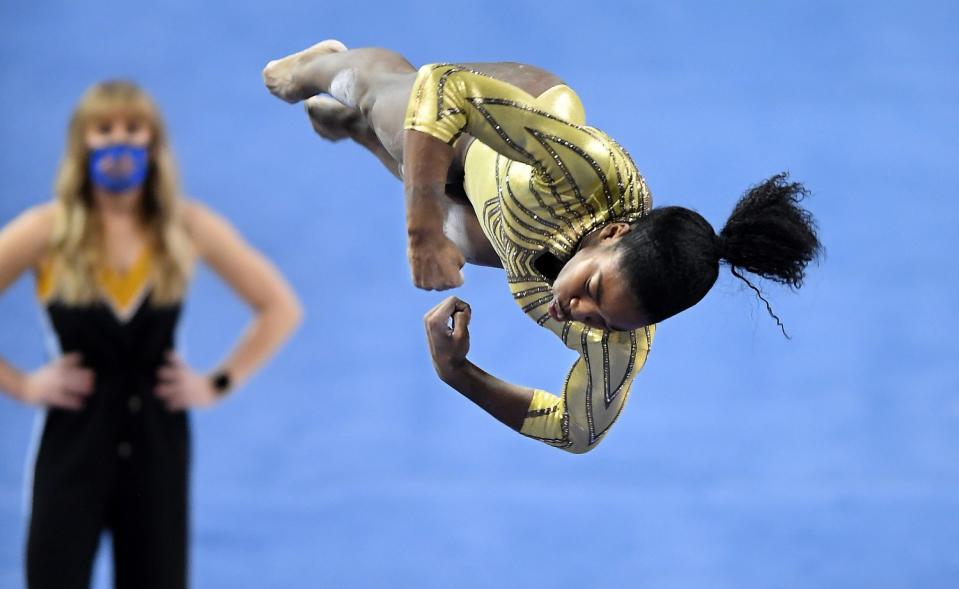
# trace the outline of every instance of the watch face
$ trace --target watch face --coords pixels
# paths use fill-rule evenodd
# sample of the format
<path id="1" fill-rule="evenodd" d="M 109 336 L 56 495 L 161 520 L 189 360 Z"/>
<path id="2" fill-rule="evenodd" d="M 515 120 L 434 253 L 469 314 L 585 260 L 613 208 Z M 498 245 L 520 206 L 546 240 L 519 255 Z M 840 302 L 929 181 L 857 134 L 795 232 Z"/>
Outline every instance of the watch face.
<path id="1" fill-rule="evenodd" d="M 228 374 L 224 372 L 219 372 L 221 373 L 216 374 L 214 378 L 212 383 L 214 388 L 217 392 L 221 394 L 226 392 L 229 388 L 230 384 L 230 378 Z"/>

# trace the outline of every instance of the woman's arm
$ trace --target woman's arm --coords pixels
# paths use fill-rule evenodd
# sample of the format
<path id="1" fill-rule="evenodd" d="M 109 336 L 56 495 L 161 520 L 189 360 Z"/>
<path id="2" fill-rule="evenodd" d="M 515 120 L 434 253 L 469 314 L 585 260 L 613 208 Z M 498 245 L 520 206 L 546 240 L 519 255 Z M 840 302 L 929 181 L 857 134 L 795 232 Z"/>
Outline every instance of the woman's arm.
<path id="1" fill-rule="evenodd" d="M 49 204 L 28 209 L 0 230 L 0 294 L 4 291 L 25 272 L 37 265 L 47 249 L 53 226 L 53 205 Z M 26 375 L 0 357 L 0 389 L 16 399 L 22 399 Z"/>
<path id="2" fill-rule="evenodd" d="M 81 409 L 85 397 L 92 391 L 93 373 L 80 367 L 80 357 L 75 353 L 55 360 L 31 374 L 24 373 L 0 357 L 0 390 L 17 400 L 32 404 L 41 404 L 70 409 Z M 27 210 L 0 230 L 0 294 L 25 272 L 37 266 L 48 250 L 53 229 L 56 205 L 48 203 Z"/>
<path id="3" fill-rule="evenodd" d="M 48 251 L 54 223 L 55 207 L 53 202 L 28 209 L 5 226 L 0 229 L 0 294 L 25 272 L 37 266 L 42 258 Z"/>
<path id="4" fill-rule="evenodd" d="M 206 207 L 190 201 L 185 208 L 185 219 L 187 230 L 200 257 L 253 309 L 255 316 L 239 341 L 221 364 L 219 370 L 229 375 L 231 389 L 241 385 L 274 354 L 302 320 L 303 311 L 299 301 L 292 289 L 278 271 L 266 258 L 247 243 L 227 221 Z M 173 371 L 178 365 L 174 357 L 171 361 Z"/>

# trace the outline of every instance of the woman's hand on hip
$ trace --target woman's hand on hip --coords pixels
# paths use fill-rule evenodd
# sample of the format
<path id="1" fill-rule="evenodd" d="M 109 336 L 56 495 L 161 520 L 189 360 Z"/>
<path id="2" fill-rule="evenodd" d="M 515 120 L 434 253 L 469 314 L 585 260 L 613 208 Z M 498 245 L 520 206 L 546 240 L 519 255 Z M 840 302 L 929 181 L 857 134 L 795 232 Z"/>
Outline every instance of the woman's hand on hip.
<path id="1" fill-rule="evenodd" d="M 82 359 L 80 353 L 68 353 L 25 377 L 21 397 L 25 403 L 78 411 L 82 409 L 87 398 L 93 391 L 95 375 L 92 370 L 81 367 Z"/>
<path id="2" fill-rule="evenodd" d="M 153 391 L 165 404 L 169 410 L 175 411 L 185 410 L 189 408 L 206 407 L 216 403 L 218 397 L 209 378 L 193 370 L 174 351 L 168 351 L 166 357 L 167 363 L 157 370 L 158 383 Z"/>
<path id="3" fill-rule="evenodd" d="M 470 343 L 468 327 L 471 316 L 471 310 L 469 304 L 455 297 L 449 297 L 429 311 L 424 317 L 424 321 L 431 355 L 435 370 L 442 380 L 449 381 L 467 362 L 466 357 L 469 351 Z"/>

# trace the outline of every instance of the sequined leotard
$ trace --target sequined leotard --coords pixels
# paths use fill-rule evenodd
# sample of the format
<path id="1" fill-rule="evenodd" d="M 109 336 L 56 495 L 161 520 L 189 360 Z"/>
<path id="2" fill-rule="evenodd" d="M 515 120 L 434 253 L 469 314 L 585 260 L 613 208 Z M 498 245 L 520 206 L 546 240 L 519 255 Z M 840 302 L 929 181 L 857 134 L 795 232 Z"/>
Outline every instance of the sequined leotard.
<path id="1" fill-rule="evenodd" d="M 583 108 L 576 94 L 566 85 L 555 86 L 536 98 L 514 86 L 453 64 L 432 64 L 420 68 L 407 109 L 405 128 L 420 131 L 451 144 L 464 132 L 476 138 L 466 155 L 464 187 L 485 234 L 502 261 L 513 297 L 528 317 L 551 331 L 580 356 L 569 371 L 559 396 L 536 389 L 520 433 L 571 452 L 587 452 L 603 438 L 625 405 L 633 379 L 645 363 L 655 332 L 655 325 L 629 332 L 603 331 L 575 322 L 556 322 L 546 311 L 552 295 L 549 277 L 540 269 L 545 255 L 563 263 L 573 255 L 581 238 L 593 229 L 614 221 L 632 222 L 648 212 L 652 201 L 644 180 L 623 148 L 600 130 L 585 125 Z"/>

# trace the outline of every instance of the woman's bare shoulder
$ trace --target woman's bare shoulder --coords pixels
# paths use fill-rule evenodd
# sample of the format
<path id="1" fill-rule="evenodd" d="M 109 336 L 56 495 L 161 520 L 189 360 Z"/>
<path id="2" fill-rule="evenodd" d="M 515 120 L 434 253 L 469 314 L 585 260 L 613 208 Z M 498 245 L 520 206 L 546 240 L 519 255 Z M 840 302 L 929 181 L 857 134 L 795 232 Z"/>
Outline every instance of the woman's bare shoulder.
<path id="1" fill-rule="evenodd" d="M 44 257 L 49 254 L 59 205 L 54 202 L 48 202 L 28 208 L 0 229 L 0 290 L 4 289 L 23 272 L 38 265 Z"/>
<path id="2" fill-rule="evenodd" d="M 210 224 L 215 224 L 222 219 L 211 207 L 197 199 L 190 197 L 183 197 L 181 202 L 180 213 L 181 221 L 187 233 L 191 238 L 202 237 L 203 231 L 209 228 Z"/>
<path id="3" fill-rule="evenodd" d="M 29 207 L 8 223 L 2 228 L 3 232 L 25 246 L 24 241 L 32 243 L 40 242 L 47 243 L 52 236 L 56 219 L 60 206 L 56 201 L 49 201 Z"/>
<path id="4" fill-rule="evenodd" d="M 208 205 L 198 200 L 191 198 L 183 198 L 181 212 L 181 218 L 185 232 L 192 244 L 196 252 L 203 256 L 210 253 L 211 248 L 217 248 L 222 240 L 237 233 L 236 230 L 228 220 Z"/>

